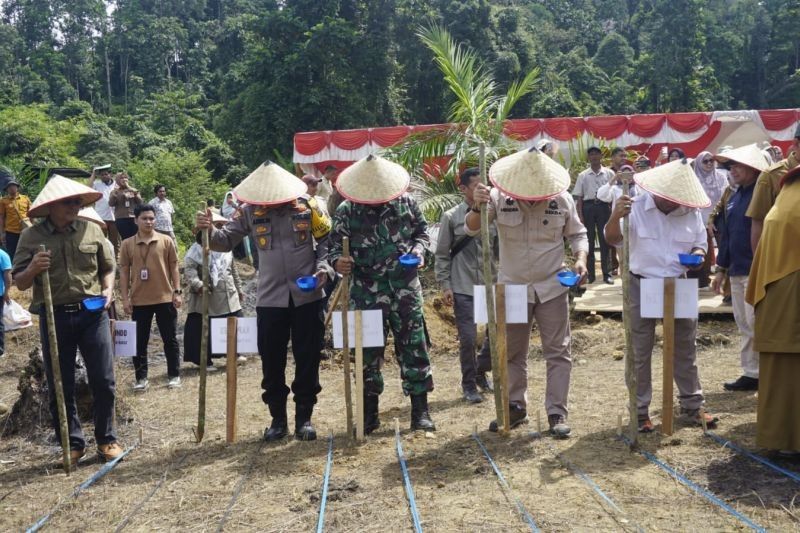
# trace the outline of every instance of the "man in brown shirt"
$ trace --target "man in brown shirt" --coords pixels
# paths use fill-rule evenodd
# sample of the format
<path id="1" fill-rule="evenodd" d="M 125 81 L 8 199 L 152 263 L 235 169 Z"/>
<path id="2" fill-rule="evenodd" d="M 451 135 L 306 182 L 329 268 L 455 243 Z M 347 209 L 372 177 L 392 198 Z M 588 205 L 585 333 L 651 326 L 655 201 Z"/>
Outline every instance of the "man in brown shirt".
<path id="1" fill-rule="evenodd" d="M 800 164 L 800 123 L 795 132 L 793 143 L 790 147 L 788 157 L 776 163 L 760 174 L 757 180 L 751 201 L 746 216 L 751 218 L 751 246 L 754 252 L 760 239 L 765 217 L 774 204 L 780 190 L 780 181 L 786 173 Z"/>
<path id="2" fill-rule="evenodd" d="M 134 220 L 135 216 L 134 210 L 139 205 L 144 203 L 138 190 L 129 186 L 129 177 L 126 173 L 122 172 L 115 176 L 117 187 L 109 194 L 108 205 L 114 209 L 115 224 L 121 240 L 129 238 L 137 233 L 137 226 Z"/>
<path id="3" fill-rule="evenodd" d="M 120 290 L 124 311 L 132 316 L 137 325 L 137 354 L 134 358 L 136 383 L 134 391 L 145 391 L 148 386 L 148 372 L 147 349 L 154 314 L 161 335 L 168 367 L 168 388 L 180 387 L 180 357 L 178 343 L 176 338 L 177 310 L 181 306 L 182 298 L 177 252 L 174 243 L 170 237 L 155 231 L 155 210 L 150 204 L 137 205 L 134 210 L 137 233 L 122 242 L 120 253 Z"/>

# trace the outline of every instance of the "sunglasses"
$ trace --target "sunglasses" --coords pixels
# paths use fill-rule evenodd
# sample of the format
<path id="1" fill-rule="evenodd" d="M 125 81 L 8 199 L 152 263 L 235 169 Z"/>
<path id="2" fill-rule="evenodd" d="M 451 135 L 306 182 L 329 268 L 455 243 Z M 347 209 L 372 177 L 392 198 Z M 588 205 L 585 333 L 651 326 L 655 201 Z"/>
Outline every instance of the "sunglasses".
<path id="1" fill-rule="evenodd" d="M 713 159 L 705 159 L 701 162 L 704 164 L 711 164 L 713 161 Z"/>
<path id="2" fill-rule="evenodd" d="M 59 203 L 63 205 L 70 206 L 81 206 L 83 201 L 79 198 L 66 198 L 68 199 L 61 200 Z"/>

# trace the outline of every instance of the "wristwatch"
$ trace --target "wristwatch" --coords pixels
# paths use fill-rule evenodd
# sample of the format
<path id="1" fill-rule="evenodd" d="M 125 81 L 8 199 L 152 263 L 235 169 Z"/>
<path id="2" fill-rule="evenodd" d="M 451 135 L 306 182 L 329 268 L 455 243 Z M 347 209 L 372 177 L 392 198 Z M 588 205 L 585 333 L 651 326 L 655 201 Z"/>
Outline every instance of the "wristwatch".
<path id="1" fill-rule="evenodd" d="M 182 289 L 176 289 L 172 292 L 177 295 L 182 295 Z"/>

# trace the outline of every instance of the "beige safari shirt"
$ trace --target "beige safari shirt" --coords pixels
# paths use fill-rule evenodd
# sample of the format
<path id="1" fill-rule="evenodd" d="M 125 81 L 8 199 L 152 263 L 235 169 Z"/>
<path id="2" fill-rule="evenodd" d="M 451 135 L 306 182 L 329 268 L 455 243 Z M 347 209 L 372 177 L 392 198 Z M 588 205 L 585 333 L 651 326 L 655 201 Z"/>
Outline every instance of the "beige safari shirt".
<path id="1" fill-rule="evenodd" d="M 777 197 L 780 191 L 780 182 L 784 175 L 799 164 L 798 156 L 795 152 L 791 152 L 787 158 L 776 163 L 760 174 L 757 180 L 751 201 L 747 211 L 746 216 L 759 221 L 763 221 L 774 204 Z"/>
<path id="2" fill-rule="evenodd" d="M 60 305 L 76 303 L 89 296 L 100 296 L 102 291 L 101 277 L 115 269 L 114 252 L 99 226 L 93 223 L 80 220 L 73 221 L 64 233 L 58 232 L 49 220 L 46 219 L 22 232 L 13 262 L 12 274 L 16 275 L 26 269 L 42 243 L 52 252 L 49 273 L 53 305 Z M 42 277 L 38 276 L 34 279 L 31 312 L 38 312 L 44 301 Z"/>
<path id="3" fill-rule="evenodd" d="M 493 188 L 487 208 L 490 222 L 495 220 L 499 241 L 499 262 L 498 283 L 528 285 L 528 303 L 545 302 L 565 293 L 568 289 L 560 285 L 555 275 L 565 267 L 564 238 L 569 240 L 573 253 L 588 252 L 587 230 L 578 217 L 575 200 L 566 192 L 548 200 L 536 202 L 519 201 Z M 477 235 L 481 230 L 473 231 L 464 225 L 467 235 Z"/>

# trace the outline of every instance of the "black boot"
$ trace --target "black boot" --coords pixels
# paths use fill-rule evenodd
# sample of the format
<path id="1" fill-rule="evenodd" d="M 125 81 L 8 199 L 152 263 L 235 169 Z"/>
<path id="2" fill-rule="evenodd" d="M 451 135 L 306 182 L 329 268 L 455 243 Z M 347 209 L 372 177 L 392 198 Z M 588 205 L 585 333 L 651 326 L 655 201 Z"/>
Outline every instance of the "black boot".
<path id="1" fill-rule="evenodd" d="M 316 440 L 317 436 L 316 432 L 311 422 L 311 417 L 313 410 L 313 405 L 306 405 L 296 404 L 295 425 L 295 440 L 308 441 Z"/>
<path id="2" fill-rule="evenodd" d="M 412 405 L 411 420 L 411 429 L 414 430 L 435 431 L 435 425 L 430 416 L 428 410 L 427 393 L 423 393 L 419 395 L 412 395 L 411 398 Z"/>
<path id="3" fill-rule="evenodd" d="M 365 426 L 364 431 L 367 436 L 380 427 L 379 412 L 379 395 L 365 394 L 364 400 L 365 418 Z"/>
<path id="4" fill-rule="evenodd" d="M 280 404 L 269 404 L 269 408 L 272 419 L 270 426 L 265 431 L 264 436 L 264 440 L 269 442 L 279 440 L 287 436 L 288 432 L 286 405 L 285 401 Z"/>

